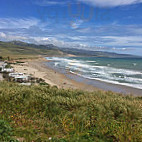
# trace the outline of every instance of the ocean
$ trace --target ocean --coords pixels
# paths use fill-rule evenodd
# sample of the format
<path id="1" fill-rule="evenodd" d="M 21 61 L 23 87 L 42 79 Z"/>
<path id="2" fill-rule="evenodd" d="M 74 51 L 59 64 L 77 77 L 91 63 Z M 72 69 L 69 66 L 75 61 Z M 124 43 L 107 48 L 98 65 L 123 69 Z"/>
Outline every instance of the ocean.
<path id="1" fill-rule="evenodd" d="M 45 59 L 50 60 L 50 67 L 52 67 L 55 69 L 64 71 L 69 72 L 72 74 L 74 74 L 83 78 L 88 79 L 92 81 L 95 80 L 102 81 L 108 83 L 121 85 L 139 89 L 142 89 L 142 58 L 116 58 L 96 57 L 48 57 Z"/>

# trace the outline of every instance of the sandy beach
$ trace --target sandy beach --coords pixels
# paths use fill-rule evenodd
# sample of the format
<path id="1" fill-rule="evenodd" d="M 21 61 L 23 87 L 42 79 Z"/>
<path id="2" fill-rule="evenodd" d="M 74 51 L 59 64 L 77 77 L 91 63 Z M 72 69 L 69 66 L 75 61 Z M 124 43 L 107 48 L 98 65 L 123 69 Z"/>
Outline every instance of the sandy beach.
<path id="1" fill-rule="evenodd" d="M 124 86 L 112 84 L 107 83 L 99 81 L 94 81 L 93 83 L 86 79 L 80 78 L 77 76 L 70 74 L 66 75 L 58 72 L 48 67 L 46 63 L 49 62 L 44 58 L 39 58 L 37 59 L 33 59 L 23 60 L 24 63 L 20 64 L 17 64 L 13 65 L 15 72 L 29 74 L 37 78 L 41 78 L 45 80 L 45 82 L 51 85 L 52 86 L 56 85 L 58 88 L 71 89 L 80 89 L 86 91 L 97 91 L 95 90 L 110 91 L 108 90 L 115 92 L 125 94 L 135 95 L 138 96 L 142 96 L 142 90 Z"/>
<path id="2" fill-rule="evenodd" d="M 52 86 L 57 86 L 58 88 L 71 89 L 79 89 L 87 91 L 93 91 L 98 90 L 100 89 L 93 87 L 95 86 L 88 85 L 84 83 L 78 82 L 72 79 L 67 78 L 65 75 L 53 70 L 45 65 L 45 62 L 47 62 L 47 60 L 43 58 L 38 58 L 40 59 L 35 59 L 21 60 L 25 63 L 12 65 L 14 68 L 15 72 L 19 73 L 23 73 L 28 74 L 34 76 L 32 77 L 40 78 L 44 79 L 46 83 L 50 84 Z"/>

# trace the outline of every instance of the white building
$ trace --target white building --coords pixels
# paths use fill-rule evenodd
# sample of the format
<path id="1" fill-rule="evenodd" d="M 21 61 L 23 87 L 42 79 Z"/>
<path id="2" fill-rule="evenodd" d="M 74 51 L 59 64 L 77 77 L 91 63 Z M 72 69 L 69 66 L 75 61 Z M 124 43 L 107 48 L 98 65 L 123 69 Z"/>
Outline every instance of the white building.
<path id="1" fill-rule="evenodd" d="M 14 69 L 12 68 L 2 68 L 2 70 L 0 71 L 10 73 L 14 72 Z"/>
<path id="2" fill-rule="evenodd" d="M 9 73 L 9 77 L 14 78 L 15 81 L 18 82 L 25 82 L 29 81 L 30 77 L 29 75 L 25 75 L 24 73 Z"/>
<path id="3" fill-rule="evenodd" d="M 0 62 L 0 68 L 1 72 L 5 72 L 9 73 L 14 72 L 14 69 L 12 68 L 5 68 L 7 65 L 8 64 L 4 62 Z"/>
<path id="4" fill-rule="evenodd" d="M 24 76 L 24 73 L 9 73 L 9 77 L 15 77 L 20 76 Z"/>

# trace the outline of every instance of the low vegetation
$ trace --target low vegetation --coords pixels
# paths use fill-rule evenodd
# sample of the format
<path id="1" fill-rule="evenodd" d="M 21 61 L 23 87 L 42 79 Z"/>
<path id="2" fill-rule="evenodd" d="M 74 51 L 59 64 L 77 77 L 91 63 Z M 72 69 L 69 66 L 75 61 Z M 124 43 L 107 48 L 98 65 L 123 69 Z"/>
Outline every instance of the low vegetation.
<path id="1" fill-rule="evenodd" d="M 81 91 L 77 90 L 69 90 L 59 89 L 55 86 L 56 87 L 50 87 L 49 85 L 27 86 L 22 86 L 15 83 L 1 82 L 0 85 L 0 141 L 7 141 L 14 140 L 12 141 L 42 142 L 46 141 L 61 142 L 115 142 L 142 142 L 142 98 L 140 97 L 123 96 L 120 94 L 115 94 L 111 92 L 103 92 L 99 91 L 91 93 Z"/>
<path id="2" fill-rule="evenodd" d="M 38 57 L 40 55 L 45 56 L 58 55 L 62 55 L 63 53 L 57 49 L 53 48 L 54 49 L 50 48 L 41 48 L 41 46 L 20 42 L 17 41 L 13 42 L 4 42 L 0 41 L 0 56 L 3 56 L 3 60 L 21 59 L 34 58 Z"/>

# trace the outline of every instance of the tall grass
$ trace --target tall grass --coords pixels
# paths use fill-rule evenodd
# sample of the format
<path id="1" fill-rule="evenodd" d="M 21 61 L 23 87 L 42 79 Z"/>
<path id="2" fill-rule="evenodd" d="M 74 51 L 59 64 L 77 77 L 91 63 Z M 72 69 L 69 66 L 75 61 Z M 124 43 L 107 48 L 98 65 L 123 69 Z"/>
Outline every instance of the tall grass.
<path id="1" fill-rule="evenodd" d="M 41 142 L 39 141 L 68 142 L 94 142 L 92 141 L 101 142 L 142 142 L 142 97 L 138 97 L 124 96 L 120 94 L 117 94 L 110 92 L 103 93 L 105 92 L 98 91 L 91 93 L 85 92 L 78 90 L 71 90 L 57 89 L 56 87 L 44 86 L 21 86 L 15 83 L 1 82 L 0 85 L 0 119 L 9 123 L 12 130 L 12 137 L 18 140 L 29 141 L 34 141 Z"/>

